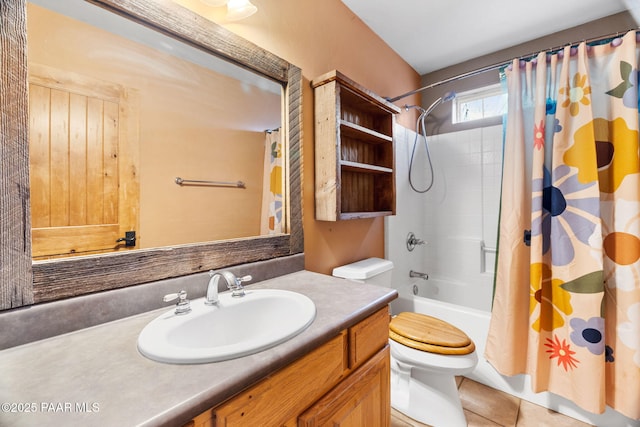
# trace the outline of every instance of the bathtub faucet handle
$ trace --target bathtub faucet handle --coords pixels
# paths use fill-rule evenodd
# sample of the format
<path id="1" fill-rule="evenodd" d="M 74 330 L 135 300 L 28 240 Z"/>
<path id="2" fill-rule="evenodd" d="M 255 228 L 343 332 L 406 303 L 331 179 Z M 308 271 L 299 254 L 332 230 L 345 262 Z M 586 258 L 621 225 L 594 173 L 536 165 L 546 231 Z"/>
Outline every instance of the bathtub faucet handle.
<path id="1" fill-rule="evenodd" d="M 410 252 L 414 250 L 416 246 L 426 244 L 426 242 L 416 237 L 414 233 L 410 232 L 407 237 L 406 244 L 407 248 Z"/>

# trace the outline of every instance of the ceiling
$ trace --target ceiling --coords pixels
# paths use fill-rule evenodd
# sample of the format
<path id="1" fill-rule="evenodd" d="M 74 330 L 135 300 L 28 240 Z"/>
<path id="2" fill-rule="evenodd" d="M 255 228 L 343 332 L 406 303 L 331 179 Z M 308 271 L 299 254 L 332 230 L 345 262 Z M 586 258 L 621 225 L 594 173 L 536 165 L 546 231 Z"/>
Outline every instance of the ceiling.
<path id="1" fill-rule="evenodd" d="M 352 11 L 421 75 L 510 47 L 626 10 L 636 8 L 640 11 L 640 0 L 538 0 L 532 1 L 510 0 L 342 0 Z"/>

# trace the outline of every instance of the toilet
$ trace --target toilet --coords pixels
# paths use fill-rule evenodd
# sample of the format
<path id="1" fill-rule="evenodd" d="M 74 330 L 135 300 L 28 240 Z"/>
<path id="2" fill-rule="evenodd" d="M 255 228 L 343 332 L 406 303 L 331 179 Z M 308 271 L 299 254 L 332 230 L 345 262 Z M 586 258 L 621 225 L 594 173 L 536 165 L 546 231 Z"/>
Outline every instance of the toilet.
<path id="1" fill-rule="evenodd" d="M 423 314 L 408 312 L 396 314 L 392 319 L 389 326 L 389 341 L 391 357 L 391 407 L 420 422 L 436 427 L 466 427 L 467 423 L 459 397 L 455 377 L 471 372 L 475 367 L 478 361 L 473 341 L 460 329 L 442 320 Z M 333 270 L 333 276 L 391 288 L 392 261 L 379 258 L 369 258 L 364 260 L 338 267 Z"/>

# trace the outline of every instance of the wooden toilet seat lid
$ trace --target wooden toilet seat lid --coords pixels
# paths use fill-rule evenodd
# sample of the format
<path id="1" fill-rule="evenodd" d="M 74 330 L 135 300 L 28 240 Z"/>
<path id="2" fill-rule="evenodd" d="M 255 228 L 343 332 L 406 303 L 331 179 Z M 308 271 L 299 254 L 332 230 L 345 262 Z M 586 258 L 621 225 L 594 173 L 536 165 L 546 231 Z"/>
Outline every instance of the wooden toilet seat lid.
<path id="1" fill-rule="evenodd" d="M 461 330 L 445 321 L 427 315 L 410 312 L 402 312 L 392 319 L 389 326 L 389 337 L 393 340 L 409 347 L 419 350 L 433 353 L 444 354 L 467 354 L 471 353 L 475 350 L 475 346 L 472 340 Z"/>

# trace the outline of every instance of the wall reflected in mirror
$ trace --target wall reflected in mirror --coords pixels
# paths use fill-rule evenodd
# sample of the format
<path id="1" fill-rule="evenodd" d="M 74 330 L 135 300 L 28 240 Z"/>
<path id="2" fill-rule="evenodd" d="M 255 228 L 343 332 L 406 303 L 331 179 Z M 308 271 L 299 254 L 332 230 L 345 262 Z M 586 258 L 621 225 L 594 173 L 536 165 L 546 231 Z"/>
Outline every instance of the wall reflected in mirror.
<path id="1" fill-rule="evenodd" d="M 281 85 L 80 0 L 30 0 L 27 11 L 28 32 L 31 204 L 34 260 L 143 248 L 151 248 L 281 233 L 286 227 L 283 148 L 281 135 L 283 100 Z M 176 176 L 186 180 L 244 182 L 244 188 L 204 184 L 176 185 Z M 126 231 L 135 231 L 135 247 L 127 246 Z"/>

